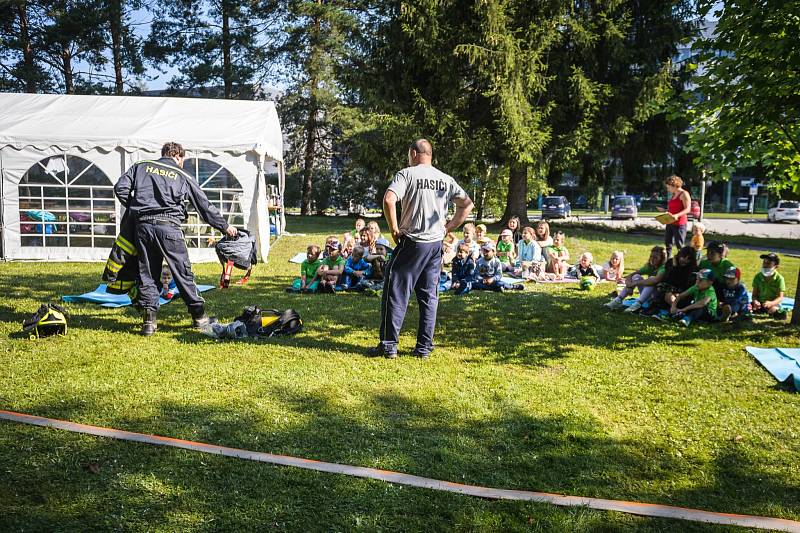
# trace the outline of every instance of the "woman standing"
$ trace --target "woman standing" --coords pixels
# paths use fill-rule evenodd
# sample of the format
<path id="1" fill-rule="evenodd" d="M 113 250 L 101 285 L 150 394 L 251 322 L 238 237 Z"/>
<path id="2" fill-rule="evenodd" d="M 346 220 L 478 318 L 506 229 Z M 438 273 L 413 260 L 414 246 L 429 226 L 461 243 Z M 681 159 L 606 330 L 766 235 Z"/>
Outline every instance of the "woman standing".
<path id="1" fill-rule="evenodd" d="M 665 234 L 665 245 L 668 259 L 670 258 L 673 245 L 679 250 L 684 246 L 687 230 L 688 214 L 691 208 L 691 198 L 689 192 L 682 188 L 683 180 L 679 177 L 674 175 L 669 177 L 664 181 L 669 194 L 669 198 L 667 210 L 675 219 L 675 221 L 666 225 Z"/>

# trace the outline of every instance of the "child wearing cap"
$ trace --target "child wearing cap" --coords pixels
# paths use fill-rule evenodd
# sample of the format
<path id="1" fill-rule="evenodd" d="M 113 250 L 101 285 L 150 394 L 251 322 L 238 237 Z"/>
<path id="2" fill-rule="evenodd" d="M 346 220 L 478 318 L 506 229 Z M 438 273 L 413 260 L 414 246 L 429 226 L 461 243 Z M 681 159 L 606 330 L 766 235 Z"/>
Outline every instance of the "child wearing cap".
<path id="1" fill-rule="evenodd" d="M 335 293 L 339 279 L 343 272 L 345 261 L 341 254 L 338 240 L 334 239 L 326 242 L 326 250 L 328 255 L 323 259 L 318 271 L 320 280 L 318 289 L 321 292 Z"/>
<path id="2" fill-rule="evenodd" d="M 481 246 L 481 255 L 476 264 L 477 277 L 473 284 L 473 288 L 480 290 L 487 290 L 503 292 L 508 289 L 521 290 L 524 288 L 522 284 L 509 285 L 502 281 L 502 264 L 499 259 L 495 256 L 495 246 L 492 241 L 488 241 Z"/>
<path id="3" fill-rule="evenodd" d="M 724 273 L 724 286 L 721 292 L 721 297 L 719 301 L 719 317 L 720 321 L 725 322 L 733 318 L 749 316 L 750 312 L 749 298 L 746 287 L 740 281 L 741 273 L 739 269 L 735 267 L 731 267 Z"/>
<path id="4" fill-rule="evenodd" d="M 504 229 L 500 235 L 500 239 L 496 246 L 496 253 L 498 258 L 502 264 L 502 268 L 503 272 L 515 272 L 516 258 L 515 245 L 513 239 L 513 232 L 509 229 Z"/>
<path id="5" fill-rule="evenodd" d="M 717 316 L 718 300 L 713 286 L 714 280 L 714 272 L 709 269 L 702 269 L 697 274 L 696 284 L 677 296 L 671 307 L 670 312 L 673 318 L 677 319 L 680 325 L 688 326 L 694 321 L 713 321 Z M 688 301 L 688 305 L 679 306 Z"/>
<path id="6" fill-rule="evenodd" d="M 318 271 L 323 262 L 320 258 L 321 251 L 319 247 L 315 245 L 309 245 L 307 248 L 307 256 L 300 266 L 300 277 L 294 280 L 292 286 L 286 289 L 287 292 L 313 292 L 317 290 L 319 282 L 318 277 Z"/>
<path id="7" fill-rule="evenodd" d="M 470 245 L 463 243 L 459 246 L 452 263 L 452 269 L 451 273 L 452 283 L 451 288 L 456 294 L 460 295 L 468 293 L 471 289 L 476 273 L 476 263 L 470 252 Z"/>
<path id="8" fill-rule="evenodd" d="M 786 284 L 784 278 L 777 270 L 780 263 L 780 259 L 778 255 L 774 253 L 769 253 L 759 256 L 763 261 L 761 271 L 756 274 L 753 281 L 752 308 L 753 312 L 758 313 L 766 313 L 775 318 L 781 319 L 785 319 L 787 315 L 786 312 L 781 310 L 781 304 L 785 294 L 786 288 Z"/>
<path id="9" fill-rule="evenodd" d="M 564 279 L 568 269 L 569 252 L 564 244 L 565 238 L 565 233 L 558 231 L 553 237 L 553 244 L 546 249 L 548 267 L 548 271 L 553 272 L 558 280 Z"/>
<path id="10" fill-rule="evenodd" d="M 708 244 L 706 258 L 700 261 L 698 267 L 700 270 L 709 269 L 714 273 L 714 286 L 718 299 L 721 295 L 721 291 L 724 285 L 723 281 L 725 273 L 730 268 L 735 266 L 732 262 L 725 257 L 727 254 L 727 248 L 724 243 L 713 241 Z"/>
<path id="11" fill-rule="evenodd" d="M 654 293 L 658 284 L 664 277 L 666 270 L 666 262 L 667 258 L 666 249 L 662 246 L 655 246 L 652 249 L 647 263 L 635 272 L 624 278 L 625 287 L 620 291 L 618 296 L 613 299 L 604 306 L 610 309 L 619 309 L 624 307 L 623 302 L 628 295 L 632 295 L 637 287 L 639 291 L 639 298 L 630 306 L 626 310 L 626 312 L 635 312 L 640 310 L 645 302 L 649 300 Z"/>

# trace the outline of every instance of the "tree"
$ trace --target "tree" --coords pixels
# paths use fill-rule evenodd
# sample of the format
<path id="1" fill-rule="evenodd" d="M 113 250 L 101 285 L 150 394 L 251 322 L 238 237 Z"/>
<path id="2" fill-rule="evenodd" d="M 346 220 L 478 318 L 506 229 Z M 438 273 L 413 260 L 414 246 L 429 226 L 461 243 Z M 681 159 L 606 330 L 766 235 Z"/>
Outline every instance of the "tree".
<path id="1" fill-rule="evenodd" d="M 281 119 L 287 129 L 291 153 L 297 154 L 295 160 L 290 162 L 290 171 L 301 174 L 301 215 L 313 214 L 314 208 L 314 183 L 326 176 L 331 180 L 334 143 L 343 121 L 339 82 L 341 66 L 348 61 L 350 34 L 355 27 L 355 18 L 347 9 L 347 4 L 334 0 L 291 0 L 288 4 L 287 39 L 282 49 L 287 62 L 290 66 L 289 89 L 281 107 Z M 326 198 L 330 197 L 331 187 Z"/>
<path id="2" fill-rule="evenodd" d="M 0 86 L 1 90 L 21 91 L 33 93 L 52 89 L 52 80 L 42 62 L 42 52 L 37 43 L 40 39 L 44 16 L 41 8 L 37 3 L 24 0 L 0 4 L 0 70 Z"/>
<path id="3" fill-rule="evenodd" d="M 114 75 L 114 91 L 118 96 L 125 93 L 125 70 L 137 76 L 142 76 L 145 72 L 141 51 L 142 43 L 133 30 L 130 21 L 130 15 L 131 11 L 142 8 L 142 0 L 103 0 L 101 5 L 103 16 L 106 22 L 107 34 L 107 45 L 111 52 Z"/>
<path id="4" fill-rule="evenodd" d="M 252 98 L 257 89 L 267 78 L 273 65 L 274 42 L 278 27 L 277 2 L 269 1 L 256 2 L 244 0 L 158 0 L 151 8 L 155 17 L 143 50 L 146 56 L 154 65 L 178 64 L 180 74 L 170 82 L 176 92 L 188 92 L 221 84 L 223 98 Z"/>
<path id="5" fill-rule="evenodd" d="M 770 1 L 755 3 L 736 0 L 724 0 L 721 10 L 714 12 L 718 17 L 716 30 L 712 36 L 699 42 L 700 61 L 695 78 L 696 92 L 693 99 L 688 100 L 690 121 L 689 146 L 697 155 L 695 160 L 698 165 L 705 165 L 713 179 L 729 179 L 736 168 L 760 165 L 774 190 L 800 193 L 800 52 L 797 46 L 797 37 L 800 33 L 800 1 Z M 704 16 L 716 9 L 716 2 L 704 1 L 701 5 L 701 12 Z M 794 311 L 791 324 L 800 325 L 800 313 Z M 800 302 L 800 270 L 795 299 Z"/>

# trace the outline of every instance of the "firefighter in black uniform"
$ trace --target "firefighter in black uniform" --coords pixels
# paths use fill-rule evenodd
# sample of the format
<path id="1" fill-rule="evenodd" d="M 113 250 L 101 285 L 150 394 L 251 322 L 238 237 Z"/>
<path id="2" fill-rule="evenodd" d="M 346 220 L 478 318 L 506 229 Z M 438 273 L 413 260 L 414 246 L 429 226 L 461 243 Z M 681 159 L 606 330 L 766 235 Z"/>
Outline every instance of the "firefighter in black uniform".
<path id="1" fill-rule="evenodd" d="M 237 236 L 237 229 L 226 222 L 216 207 L 211 204 L 195 179 L 182 169 L 186 152 L 180 144 L 171 142 L 163 145 L 160 159 L 151 161 L 141 161 L 133 165 L 119 180 L 115 187 L 115 193 L 120 202 L 134 215 L 137 224 L 135 243 L 138 253 L 139 301 L 144 310 L 144 321 L 141 332 L 145 336 L 151 336 L 156 330 L 156 317 L 159 305 L 160 285 L 162 262 L 166 261 L 179 291 L 192 317 L 194 326 L 199 328 L 206 327 L 212 320 L 205 312 L 204 301 L 197 291 L 185 241 L 180 225 L 187 217 L 185 202 L 190 201 L 204 221 L 219 231 L 231 237 Z"/>

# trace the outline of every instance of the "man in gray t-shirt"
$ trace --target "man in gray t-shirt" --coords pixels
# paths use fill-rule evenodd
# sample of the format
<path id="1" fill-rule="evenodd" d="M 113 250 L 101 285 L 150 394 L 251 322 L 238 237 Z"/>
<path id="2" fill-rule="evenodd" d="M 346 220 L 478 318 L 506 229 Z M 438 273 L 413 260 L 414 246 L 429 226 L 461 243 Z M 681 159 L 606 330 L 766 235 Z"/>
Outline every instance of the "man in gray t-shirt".
<path id="1" fill-rule="evenodd" d="M 399 334 L 405 315 L 411 291 L 415 292 L 419 305 L 419 322 L 416 345 L 412 354 L 426 359 L 432 350 L 438 300 L 438 283 L 441 270 L 442 241 L 447 232 L 457 229 L 464 221 L 473 208 L 473 203 L 453 178 L 432 166 L 432 147 L 426 139 L 420 139 L 411 144 L 408 154 L 409 166 L 396 174 L 384 197 L 384 214 L 393 237 L 397 245 L 384 271 L 384 284 L 381 307 L 380 343 L 367 351 L 368 356 L 396 357 Z M 446 223 L 449 202 L 455 203 L 456 209 L 453 219 Z M 398 225 L 396 207 L 400 200 L 402 216 Z"/>

